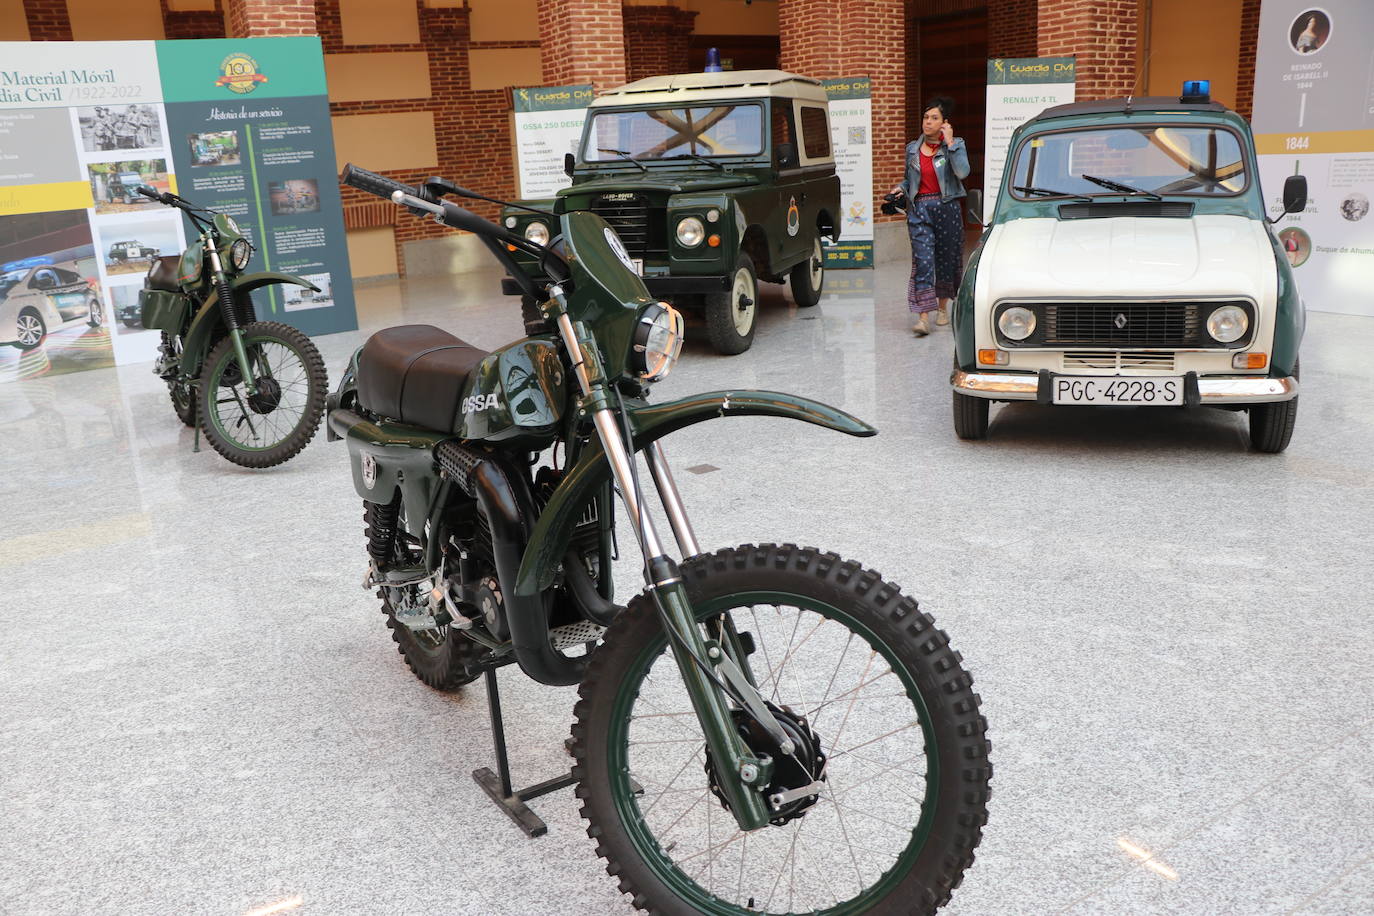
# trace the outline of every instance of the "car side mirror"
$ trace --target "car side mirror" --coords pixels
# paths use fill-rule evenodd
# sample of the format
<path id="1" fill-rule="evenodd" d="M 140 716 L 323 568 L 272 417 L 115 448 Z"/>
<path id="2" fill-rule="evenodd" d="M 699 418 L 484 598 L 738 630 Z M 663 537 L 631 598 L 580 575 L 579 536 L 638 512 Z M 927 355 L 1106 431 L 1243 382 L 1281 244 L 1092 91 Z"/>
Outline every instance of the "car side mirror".
<path id="1" fill-rule="evenodd" d="M 983 225 L 983 212 L 984 198 L 982 189 L 973 189 L 966 192 L 966 197 L 968 218 L 970 222 L 979 225 Z"/>
<path id="2" fill-rule="evenodd" d="M 1308 197 L 1308 192 L 1306 178 L 1302 175 L 1291 175 L 1285 181 L 1283 192 L 1283 200 L 1284 214 L 1289 214 L 1301 212 L 1305 209 Z"/>
<path id="3" fill-rule="evenodd" d="M 798 162 L 797 148 L 795 143 L 779 143 L 776 148 L 777 156 L 777 163 L 779 168 L 786 168 L 795 167 Z"/>
<path id="4" fill-rule="evenodd" d="M 573 153 L 565 153 L 564 162 L 564 170 L 566 175 L 570 178 L 573 177 L 575 165 L 575 157 Z"/>

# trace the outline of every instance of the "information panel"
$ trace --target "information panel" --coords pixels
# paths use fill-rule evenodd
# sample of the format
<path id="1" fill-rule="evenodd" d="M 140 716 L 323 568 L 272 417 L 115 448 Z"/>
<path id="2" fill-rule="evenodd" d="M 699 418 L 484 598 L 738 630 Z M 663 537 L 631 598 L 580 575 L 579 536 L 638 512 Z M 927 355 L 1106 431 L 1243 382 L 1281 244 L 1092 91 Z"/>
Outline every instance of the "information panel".
<path id="1" fill-rule="evenodd" d="M 318 293 L 296 286 L 268 286 L 254 294 L 259 318 L 288 322 L 313 335 L 357 327 L 338 187 L 320 41 L 314 37 L 181 41 L 0 43 L 0 272 L 0 345 L 0 371 L 0 380 L 149 360 L 155 357 L 160 334 L 141 328 L 137 296 L 153 258 L 180 253 L 193 230 L 178 212 L 138 194 L 139 186 L 180 194 L 194 203 L 231 214 L 257 249 L 249 271 L 275 270 L 304 276 L 321 289 Z"/>
<path id="2" fill-rule="evenodd" d="M 873 267 L 873 202 L 871 120 L 871 82 L 867 76 L 822 80 L 829 102 L 832 145 L 837 173 L 841 183 L 840 241 L 825 248 L 825 267 L 833 269 Z"/>
<path id="3" fill-rule="evenodd" d="M 586 108 L 593 98 L 593 88 L 589 85 L 515 88 L 512 95 L 520 192 L 521 199 L 548 199 L 571 183 L 564 169 L 565 154 L 576 154 L 586 116 Z"/>
<path id="4" fill-rule="evenodd" d="M 1265 0 L 1261 8 L 1252 123 L 1259 160 L 1260 179 L 1271 213 L 1279 213 L 1285 177 L 1300 173 L 1307 178 L 1309 199 L 1304 212 L 1284 217 L 1275 228 L 1296 275 L 1303 300 L 1310 309 L 1374 316 L 1374 219 L 1369 216 L 1374 189 L 1374 60 L 1370 53 L 1369 35 L 1374 34 L 1374 5 L 1367 0 L 1323 0 L 1321 7 L 1297 0 Z"/>
<path id="5" fill-rule="evenodd" d="M 987 83 L 983 222 L 989 222 L 996 205 L 1011 136 L 1019 126 L 1045 109 L 1075 101 L 1076 60 L 1072 57 L 1017 59 L 990 59 L 987 63 Z"/>

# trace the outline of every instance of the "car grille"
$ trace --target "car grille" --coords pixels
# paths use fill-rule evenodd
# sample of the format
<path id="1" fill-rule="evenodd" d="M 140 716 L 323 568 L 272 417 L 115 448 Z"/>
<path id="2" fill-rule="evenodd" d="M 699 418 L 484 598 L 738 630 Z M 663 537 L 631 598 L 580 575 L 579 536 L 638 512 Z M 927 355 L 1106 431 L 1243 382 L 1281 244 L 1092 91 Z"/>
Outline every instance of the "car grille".
<path id="1" fill-rule="evenodd" d="M 652 208 L 643 194 L 616 193 L 599 196 L 592 201 L 591 210 L 613 227 L 631 256 L 667 256 L 666 211 L 661 208 Z"/>
<path id="2" fill-rule="evenodd" d="M 1175 353 L 1167 351 L 1066 351 L 1062 356 L 1062 369 L 1066 371 L 1079 371 L 1087 369 L 1104 369 L 1108 370 L 1131 369 L 1151 369 L 1161 371 L 1173 371 L 1175 367 Z"/>
<path id="3" fill-rule="evenodd" d="M 1205 337 L 1203 323 L 1206 313 L 1202 304 L 1190 302 L 1150 303 L 1046 303 L 1037 308 L 1044 323 L 1044 336 L 1040 345 L 1070 347 L 1155 348 L 1194 347 L 1212 345 Z"/>

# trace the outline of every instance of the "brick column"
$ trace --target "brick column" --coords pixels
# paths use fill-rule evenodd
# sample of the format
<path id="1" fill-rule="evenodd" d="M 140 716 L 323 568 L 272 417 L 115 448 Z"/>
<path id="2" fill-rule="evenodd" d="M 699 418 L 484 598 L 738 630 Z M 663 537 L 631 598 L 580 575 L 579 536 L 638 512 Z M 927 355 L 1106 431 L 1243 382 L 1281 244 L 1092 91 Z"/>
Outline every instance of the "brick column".
<path id="1" fill-rule="evenodd" d="M 31 40 L 72 40 L 72 30 L 65 0 L 24 0 L 24 7 Z"/>
<path id="2" fill-rule="evenodd" d="M 1247 119 L 1252 118 L 1253 108 L 1253 95 L 1261 0 L 1243 0 L 1241 15 L 1235 110 Z"/>
<path id="3" fill-rule="evenodd" d="M 697 13 L 671 6 L 636 6 L 623 7 L 624 34 L 623 39 L 626 56 L 626 80 L 633 81 L 652 76 L 687 72 L 689 65 L 690 38 Z"/>
<path id="4" fill-rule="evenodd" d="M 216 0 L 213 10 L 194 9 L 190 10 L 174 9 L 175 0 L 160 0 L 165 35 L 165 39 L 201 39 L 225 37 L 225 16 L 220 0 Z"/>
<path id="5" fill-rule="evenodd" d="M 1077 79 L 1075 97 L 1081 101 L 1125 96 L 1133 92 L 1137 80 L 1138 26 L 1138 0 L 1038 0 L 1038 56 L 1075 56 L 1077 60 Z"/>
<path id="6" fill-rule="evenodd" d="M 906 144 L 905 0 L 779 0 L 780 59 L 783 70 L 817 78 L 827 78 L 868 75 L 872 82 L 873 201 L 878 199 L 903 178 L 903 152 Z M 875 213 L 878 223 L 903 219 L 900 215 L 889 217 Z"/>
<path id="7" fill-rule="evenodd" d="M 247 37 L 305 35 L 317 35 L 317 26 L 314 0 L 223 0 L 227 5 L 227 27 L 228 37 Z"/>
<path id="8" fill-rule="evenodd" d="M 563 85 L 591 83 L 598 92 L 627 83 L 624 25 L 621 0 L 538 0 L 539 33 L 543 63 L 542 78 L 545 85 Z"/>

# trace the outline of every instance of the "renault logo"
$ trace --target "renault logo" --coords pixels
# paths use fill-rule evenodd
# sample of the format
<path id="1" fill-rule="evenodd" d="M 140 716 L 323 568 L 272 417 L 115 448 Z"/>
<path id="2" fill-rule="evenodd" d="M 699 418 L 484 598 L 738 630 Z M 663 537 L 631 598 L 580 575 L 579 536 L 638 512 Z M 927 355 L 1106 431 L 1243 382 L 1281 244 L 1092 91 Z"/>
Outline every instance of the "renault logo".
<path id="1" fill-rule="evenodd" d="M 1123 311 L 1116 314 L 1113 322 L 1117 329 L 1124 329 L 1128 322 L 1127 316 Z"/>

